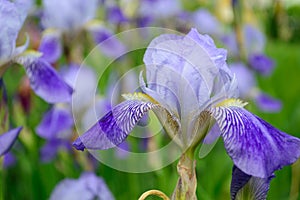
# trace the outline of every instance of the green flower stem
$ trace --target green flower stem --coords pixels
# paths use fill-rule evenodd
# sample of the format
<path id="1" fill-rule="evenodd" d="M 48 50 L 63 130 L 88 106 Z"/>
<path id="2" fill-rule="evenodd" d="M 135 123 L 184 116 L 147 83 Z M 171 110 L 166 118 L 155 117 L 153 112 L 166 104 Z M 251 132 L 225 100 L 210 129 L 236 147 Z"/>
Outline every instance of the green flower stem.
<path id="1" fill-rule="evenodd" d="M 172 200 L 197 200 L 196 191 L 197 185 L 197 181 L 195 168 L 196 166 L 196 162 L 194 159 L 194 150 L 187 150 L 180 158 L 177 167 L 177 169 L 179 176 L 178 182 L 174 192 L 172 196 Z"/>

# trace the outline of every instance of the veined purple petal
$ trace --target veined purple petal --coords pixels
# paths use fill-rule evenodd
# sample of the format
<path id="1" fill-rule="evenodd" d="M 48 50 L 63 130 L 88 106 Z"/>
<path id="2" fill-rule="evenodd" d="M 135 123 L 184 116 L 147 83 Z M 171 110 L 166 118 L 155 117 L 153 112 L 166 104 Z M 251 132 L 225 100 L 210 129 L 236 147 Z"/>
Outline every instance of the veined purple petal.
<path id="1" fill-rule="evenodd" d="M 251 67 L 258 72 L 263 75 L 266 76 L 270 75 L 272 72 L 275 64 L 273 60 L 265 55 L 263 54 L 251 54 L 248 60 Z"/>
<path id="2" fill-rule="evenodd" d="M 271 96 L 264 93 L 260 93 L 256 96 L 255 101 L 256 103 L 259 108 L 264 112 L 278 112 L 282 109 L 282 105 L 281 101 L 272 97 Z"/>
<path id="3" fill-rule="evenodd" d="M 27 75 L 30 81 L 31 88 L 35 91 L 35 93 L 49 103 L 67 102 L 71 100 L 71 97 L 73 90 L 68 84 L 64 82 L 51 65 L 44 60 L 40 58 L 34 59 L 28 57 L 24 57 L 24 59 L 20 58 L 21 62 L 20 63 L 24 65 Z"/>
<path id="4" fill-rule="evenodd" d="M 226 150 L 236 166 L 245 173 L 249 175 L 261 178 L 266 178 L 271 177 L 275 170 L 281 169 L 283 166 L 291 164 L 297 160 L 300 156 L 300 139 L 289 135 L 275 128 L 263 120 L 244 109 L 240 107 L 232 106 L 227 107 L 221 107 L 211 108 L 212 115 L 216 120 L 220 128 Z"/>
<path id="5" fill-rule="evenodd" d="M 54 63 L 59 59 L 62 53 L 62 47 L 59 34 L 56 32 L 47 31 L 43 36 L 41 40 L 41 43 L 38 50 L 43 53 L 42 58 L 46 60 L 47 62 Z"/>
<path id="6" fill-rule="evenodd" d="M 127 100 L 117 105 L 86 132 L 74 141 L 73 146 L 78 150 L 84 150 L 84 148 L 91 149 L 106 149 L 114 147 L 122 143 L 138 122 L 143 116 L 147 112 L 154 107 L 154 104 L 135 100 Z"/>
<path id="7" fill-rule="evenodd" d="M 231 198 L 232 200 L 239 199 L 251 199 L 264 200 L 267 198 L 267 194 L 269 189 L 271 179 L 274 177 L 273 175 L 267 178 L 260 178 L 251 176 L 246 174 L 235 166 L 234 165 L 232 172 L 231 189 L 230 187 Z"/>
<path id="8" fill-rule="evenodd" d="M 81 175 L 79 179 L 70 179 L 68 178 L 61 181 L 54 189 L 50 197 L 50 200 L 55 200 L 59 199 L 64 200 L 83 200 L 98 199 L 113 200 L 114 198 L 111 192 L 110 192 L 103 179 L 90 172 L 86 172 Z"/>
<path id="9" fill-rule="evenodd" d="M 0 135 L 0 156 L 1 156 L 8 152 L 16 140 L 22 128 L 23 127 L 20 127 L 12 129 L 7 132 Z"/>
<path id="10" fill-rule="evenodd" d="M 48 139 L 68 138 L 71 132 L 71 129 L 74 123 L 73 119 L 72 114 L 69 109 L 61 107 L 55 106 L 51 109 L 51 110 L 46 113 L 45 114 L 42 120 L 36 129 L 37 134 L 41 137 Z"/>

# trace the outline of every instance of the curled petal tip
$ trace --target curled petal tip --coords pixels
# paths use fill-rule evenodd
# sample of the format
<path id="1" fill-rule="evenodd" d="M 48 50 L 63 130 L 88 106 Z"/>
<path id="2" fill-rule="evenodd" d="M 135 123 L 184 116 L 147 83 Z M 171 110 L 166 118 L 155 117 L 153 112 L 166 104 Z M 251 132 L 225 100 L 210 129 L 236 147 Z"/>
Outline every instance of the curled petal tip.
<path id="1" fill-rule="evenodd" d="M 77 150 L 84 151 L 85 147 L 83 143 L 81 142 L 80 138 L 77 138 L 72 144 L 72 146 L 76 148 Z"/>

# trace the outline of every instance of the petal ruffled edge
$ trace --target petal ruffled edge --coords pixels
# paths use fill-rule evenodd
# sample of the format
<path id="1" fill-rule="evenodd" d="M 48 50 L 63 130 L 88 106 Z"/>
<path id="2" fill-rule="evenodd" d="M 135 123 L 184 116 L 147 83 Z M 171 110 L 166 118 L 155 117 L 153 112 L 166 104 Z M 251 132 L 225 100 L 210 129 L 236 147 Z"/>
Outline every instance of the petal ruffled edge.
<path id="1" fill-rule="evenodd" d="M 35 91 L 35 93 L 49 103 L 70 102 L 73 90 L 58 74 L 50 64 L 43 59 L 38 56 L 40 56 L 38 52 L 27 52 L 15 58 L 15 62 L 16 62 L 24 66 L 27 75 L 30 81 L 31 88 Z"/>

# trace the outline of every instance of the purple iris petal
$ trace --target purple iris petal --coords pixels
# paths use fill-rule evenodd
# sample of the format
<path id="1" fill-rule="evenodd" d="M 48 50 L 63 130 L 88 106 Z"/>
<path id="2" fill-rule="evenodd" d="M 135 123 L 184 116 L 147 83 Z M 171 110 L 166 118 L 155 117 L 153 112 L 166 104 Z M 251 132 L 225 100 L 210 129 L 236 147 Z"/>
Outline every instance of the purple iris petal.
<path id="1" fill-rule="evenodd" d="M 248 197 L 250 199 L 265 200 L 266 199 L 270 184 L 271 179 L 274 177 L 273 175 L 267 178 L 263 178 L 253 177 L 249 175 L 246 174 L 235 166 L 233 168 L 232 174 L 232 178 L 230 191 L 232 200 L 239 199 L 243 199 L 244 195 Z"/>
<path id="2" fill-rule="evenodd" d="M 249 56 L 249 60 L 248 60 L 251 67 L 258 72 L 263 75 L 266 76 L 270 75 L 272 72 L 275 64 L 273 60 L 265 55 L 263 54 L 252 54 Z"/>
<path id="3" fill-rule="evenodd" d="M 23 127 L 20 127 L 12 129 L 7 132 L 0 135 L 0 156 L 1 156 L 8 152 L 16 140 L 22 128 Z"/>
<path id="4" fill-rule="evenodd" d="M 71 31 L 77 29 L 81 27 L 90 20 L 94 18 L 96 14 L 97 4 L 97 0 L 91 0 L 87 3 L 81 0 L 43 0 L 43 5 L 44 9 L 43 12 L 42 23 L 45 28 L 56 28 L 62 30 L 66 30 Z"/>
<path id="5" fill-rule="evenodd" d="M 227 152 L 233 161 L 235 165 L 245 173 L 249 175 L 261 178 L 266 178 L 271 177 L 275 170 L 281 169 L 283 166 L 291 164 L 297 160 L 300 156 L 300 139 L 296 138 L 278 130 L 263 120 L 242 108 L 233 106 L 221 107 L 212 108 L 211 111 L 213 116 L 219 125 L 224 142 L 225 147 Z"/>
<path id="6" fill-rule="evenodd" d="M 84 150 L 84 148 L 91 149 L 106 149 L 114 147 L 122 143 L 134 127 L 143 116 L 147 112 L 155 106 L 151 103 L 147 103 L 140 101 L 133 100 L 129 100 L 121 103 L 116 106 L 102 118 L 86 132 L 74 141 L 73 146 L 78 150 Z"/>
<path id="7" fill-rule="evenodd" d="M 234 63 L 230 64 L 230 69 L 231 69 L 234 74 L 235 72 L 238 82 L 238 86 L 241 98 L 242 97 L 247 97 L 252 89 L 256 86 L 256 82 L 255 77 L 253 73 L 250 69 L 246 68 L 248 67 L 242 63 Z"/>
<path id="8" fill-rule="evenodd" d="M 69 134 L 74 123 L 73 118 L 71 112 L 67 108 L 59 107 L 55 106 L 49 111 L 45 114 L 42 120 L 36 129 L 37 134 L 41 137 L 46 138 L 44 139 L 63 138 L 68 138 Z"/>
<path id="9" fill-rule="evenodd" d="M 282 105 L 281 101 L 270 96 L 266 94 L 262 93 L 260 93 L 255 99 L 255 101 L 257 105 L 262 111 L 267 112 L 278 112 L 282 109 Z"/>
<path id="10" fill-rule="evenodd" d="M 36 59 L 28 58 L 25 57 L 21 62 L 24 66 L 28 77 L 30 81 L 31 88 L 35 91 L 35 93 L 49 103 L 67 102 L 71 100 L 71 97 L 73 90 L 69 85 L 62 80 L 52 66 L 44 60 L 40 58 Z"/>
<path id="11" fill-rule="evenodd" d="M 54 63 L 59 59 L 62 53 L 62 47 L 60 39 L 60 36 L 55 32 L 46 32 L 43 36 L 41 40 L 41 43 L 39 47 L 39 51 L 43 53 L 42 58 L 46 60 L 47 62 Z"/>
<path id="12" fill-rule="evenodd" d="M 90 31 L 93 37 L 96 44 L 98 44 L 99 49 L 103 52 L 104 55 L 117 58 L 121 56 L 126 52 L 126 48 L 124 44 L 116 37 L 112 31 L 100 25 L 96 25 L 92 27 L 90 27 Z"/>
<path id="13" fill-rule="evenodd" d="M 156 99 L 161 104 L 173 112 L 179 115 L 181 111 L 187 113 L 196 110 L 210 100 L 212 96 L 233 96 L 237 90 L 233 87 L 230 89 L 234 82 L 232 74 L 226 64 L 226 51 L 223 49 L 218 49 L 211 38 L 207 35 L 202 35 L 198 33 L 196 29 L 192 29 L 186 36 L 170 35 L 162 35 L 156 38 L 151 42 L 146 51 L 144 57 L 144 61 L 146 65 L 147 73 L 146 72 L 148 88 L 143 88 L 144 92 Z"/>
<path id="14" fill-rule="evenodd" d="M 58 200 L 56 199 L 67 200 L 71 199 L 74 200 L 81 200 L 98 199 L 113 200 L 114 198 L 112 194 L 106 185 L 103 179 L 90 172 L 86 172 L 81 175 L 79 179 L 65 179 L 60 182 L 54 189 L 51 195 L 50 200 Z"/>

